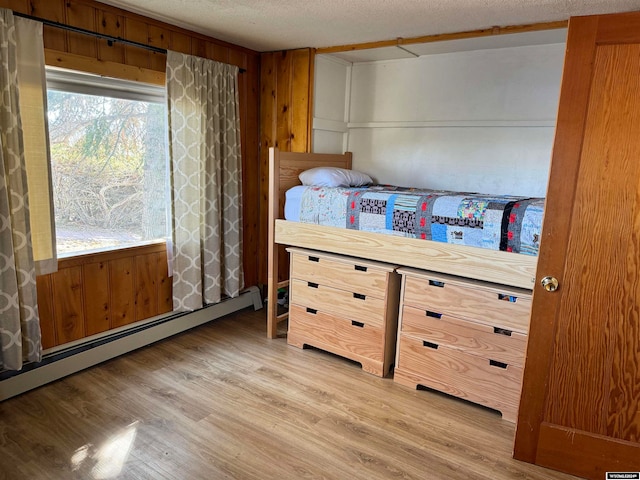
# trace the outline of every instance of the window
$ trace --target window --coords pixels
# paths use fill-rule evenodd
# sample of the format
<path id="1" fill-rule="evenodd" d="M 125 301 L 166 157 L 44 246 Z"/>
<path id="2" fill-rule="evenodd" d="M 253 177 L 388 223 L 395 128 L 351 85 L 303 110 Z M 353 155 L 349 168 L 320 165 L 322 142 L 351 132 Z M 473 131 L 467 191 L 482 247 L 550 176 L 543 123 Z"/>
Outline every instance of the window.
<path id="1" fill-rule="evenodd" d="M 167 234 L 167 186 L 166 111 L 163 88 L 50 68 L 47 72 L 48 114 L 57 250 L 58 256 L 67 256 L 100 249 L 115 249 L 165 238 Z"/>

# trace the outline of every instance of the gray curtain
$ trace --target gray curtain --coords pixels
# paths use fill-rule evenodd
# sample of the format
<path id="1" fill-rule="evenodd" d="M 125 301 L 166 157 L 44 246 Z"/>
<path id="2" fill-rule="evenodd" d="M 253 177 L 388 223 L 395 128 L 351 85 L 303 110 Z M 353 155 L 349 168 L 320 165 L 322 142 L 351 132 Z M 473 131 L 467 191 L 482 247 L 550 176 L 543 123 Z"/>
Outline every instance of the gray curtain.
<path id="1" fill-rule="evenodd" d="M 13 15 L 10 10 L 0 9 L 0 218 L 0 369 L 20 370 L 24 361 L 39 361 L 41 357 L 41 339 L 37 305 L 35 270 L 32 248 L 29 207 L 22 127 L 19 104 L 19 89 L 17 59 L 16 29 Z"/>
<path id="2" fill-rule="evenodd" d="M 194 56 L 168 51 L 166 77 L 168 102 L 170 166 L 171 170 L 173 259 L 172 264 L 174 309 L 190 311 L 220 301 L 223 295 L 231 297 L 238 296 L 243 286 L 242 259 L 242 229 L 240 129 L 237 79 L 238 71 L 237 67 Z"/>

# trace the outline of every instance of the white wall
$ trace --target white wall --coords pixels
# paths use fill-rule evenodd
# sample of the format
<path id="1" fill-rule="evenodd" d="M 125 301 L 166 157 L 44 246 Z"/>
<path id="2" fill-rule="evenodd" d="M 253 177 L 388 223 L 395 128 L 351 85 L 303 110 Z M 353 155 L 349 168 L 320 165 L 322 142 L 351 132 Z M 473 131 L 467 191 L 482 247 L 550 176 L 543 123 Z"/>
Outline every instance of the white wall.
<path id="1" fill-rule="evenodd" d="M 348 118 L 351 64 L 336 58 L 326 55 L 318 55 L 315 63 L 314 106 L 314 114 L 312 134 L 313 151 L 317 153 L 343 153 L 347 149 L 348 131 L 347 124 Z"/>
<path id="2" fill-rule="evenodd" d="M 380 183 L 490 193 L 545 196 L 564 53 L 564 43 L 429 55 L 417 58 L 342 65 L 326 62 L 318 55 L 315 116 L 339 118 L 339 100 L 332 103 L 328 100 L 333 91 L 340 92 L 339 83 L 346 82 L 349 86 L 343 97 L 348 104 L 346 137 L 342 148 L 354 152 L 354 168 L 367 172 Z M 340 152 L 338 140 L 330 143 L 314 123 L 314 151 Z M 324 71 L 331 70 L 331 77 Z"/>

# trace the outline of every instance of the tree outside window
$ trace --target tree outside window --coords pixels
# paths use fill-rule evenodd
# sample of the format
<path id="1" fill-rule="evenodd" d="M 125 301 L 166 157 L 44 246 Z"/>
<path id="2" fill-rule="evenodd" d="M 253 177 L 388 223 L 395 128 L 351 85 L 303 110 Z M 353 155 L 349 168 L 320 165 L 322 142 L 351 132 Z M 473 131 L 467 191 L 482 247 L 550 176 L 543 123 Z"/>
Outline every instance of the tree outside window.
<path id="1" fill-rule="evenodd" d="M 58 256 L 62 256 L 100 249 L 115 249 L 165 238 L 167 234 L 167 209 L 166 205 L 167 159 L 165 136 L 165 105 L 161 102 L 146 101 L 107 95 L 99 95 L 57 90 L 50 87 L 48 91 L 48 115 Z"/>

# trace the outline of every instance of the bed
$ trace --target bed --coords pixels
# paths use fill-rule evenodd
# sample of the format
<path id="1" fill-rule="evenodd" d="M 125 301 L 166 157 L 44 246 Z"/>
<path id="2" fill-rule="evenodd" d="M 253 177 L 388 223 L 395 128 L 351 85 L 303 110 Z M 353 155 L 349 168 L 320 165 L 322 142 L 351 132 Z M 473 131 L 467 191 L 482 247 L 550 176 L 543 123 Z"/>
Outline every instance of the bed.
<path id="1" fill-rule="evenodd" d="M 384 262 L 531 290 L 533 286 L 537 261 L 535 244 L 539 241 L 539 234 L 529 234 L 527 238 L 509 238 L 509 231 L 503 231 L 498 239 L 495 232 L 480 241 L 498 248 L 491 249 L 455 243 L 455 236 L 462 232 L 461 228 L 436 228 L 435 232 L 420 230 L 419 225 L 415 225 L 416 238 L 401 229 L 390 235 L 378 231 L 385 220 L 368 218 L 363 222 L 370 225 L 369 231 L 332 225 L 323 225 L 284 220 L 285 193 L 300 183 L 298 176 L 303 171 L 319 166 L 351 168 L 352 154 L 323 154 L 283 152 L 271 147 L 269 158 L 269 220 L 268 243 L 269 248 L 268 265 L 268 338 L 276 338 L 278 323 L 288 317 L 286 313 L 278 315 L 277 291 L 288 286 L 286 253 L 283 246 L 293 246 Z M 526 217 L 527 208 L 532 211 L 542 210 L 543 199 L 526 199 L 518 204 L 516 199 L 502 199 L 512 208 L 514 204 L 522 210 L 520 218 Z M 381 186 L 375 193 L 377 201 L 383 195 L 398 193 L 397 187 Z M 446 243 L 433 238 L 444 231 L 454 236 L 453 243 Z M 430 192 L 409 192 L 425 199 Z M 512 249 L 517 239 L 518 250 Z"/>

